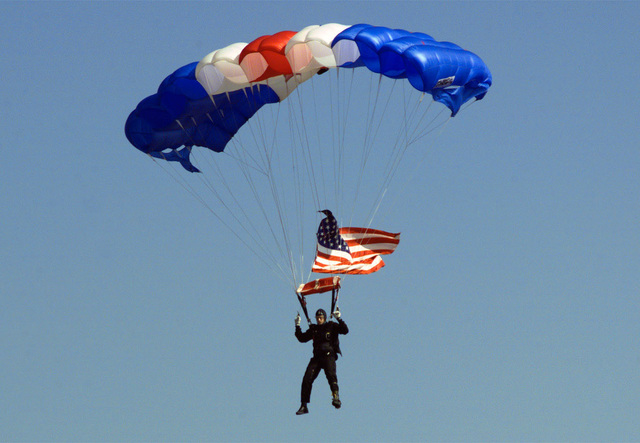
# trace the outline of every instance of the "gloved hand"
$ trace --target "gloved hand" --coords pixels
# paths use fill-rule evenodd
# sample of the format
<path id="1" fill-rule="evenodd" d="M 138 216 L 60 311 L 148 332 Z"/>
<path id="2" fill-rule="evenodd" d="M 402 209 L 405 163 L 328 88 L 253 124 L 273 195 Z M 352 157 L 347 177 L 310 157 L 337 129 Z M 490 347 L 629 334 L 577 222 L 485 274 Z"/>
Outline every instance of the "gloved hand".
<path id="1" fill-rule="evenodd" d="M 299 314 L 299 312 L 295 318 L 295 326 L 298 327 L 300 326 L 301 322 L 301 318 Z"/>
<path id="2" fill-rule="evenodd" d="M 341 317 L 341 314 L 339 310 L 339 308 L 335 308 L 337 309 L 333 312 L 333 317 L 337 319 L 338 321 Z"/>

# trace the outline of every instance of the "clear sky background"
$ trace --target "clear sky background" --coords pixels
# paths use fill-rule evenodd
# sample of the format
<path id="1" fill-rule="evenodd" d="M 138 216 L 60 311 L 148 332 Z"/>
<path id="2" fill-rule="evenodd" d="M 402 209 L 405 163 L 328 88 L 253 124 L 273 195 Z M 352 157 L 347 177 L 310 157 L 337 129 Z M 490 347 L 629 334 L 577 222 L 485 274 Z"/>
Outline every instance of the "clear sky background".
<path id="1" fill-rule="evenodd" d="M 9 2 L 0 2 L 2 153 L 0 191 L 0 441 L 640 441 L 640 215 L 639 142 L 640 2 Z M 299 307 L 293 293 L 155 164 L 129 144 L 122 131 L 128 114 L 175 69 L 228 44 L 284 30 L 332 22 L 373 24 L 425 32 L 440 40 L 453 41 L 481 56 L 492 71 L 494 83 L 487 96 L 452 120 L 431 150 L 424 168 L 384 222 L 403 234 L 401 246 L 377 275 L 350 279 L 339 303 L 351 332 L 341 340 L 344 356 L 337 362 L 343 409 L 333 409 L 323 374 L 315 383 L 309 415 L 297 417 L 300 383 L 312 347 L 295 341 L 293 319 Z"/>

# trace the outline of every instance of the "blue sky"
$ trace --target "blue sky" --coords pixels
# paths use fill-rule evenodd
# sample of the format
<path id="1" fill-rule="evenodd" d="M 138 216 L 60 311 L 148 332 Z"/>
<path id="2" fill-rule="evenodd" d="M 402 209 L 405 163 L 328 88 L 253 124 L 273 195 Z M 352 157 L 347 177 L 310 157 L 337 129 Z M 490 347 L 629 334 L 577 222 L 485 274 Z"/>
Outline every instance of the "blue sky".
<path id="1" fill-rule="evenodd" d="M 640 2 L 407 2 L 0 2 L 2 141 L 0 252 L 0 361 L 0 441 L 640 441 L 639 300 L 640 243 L 638 91 L 633 83 L 639 70 Z M 293 319 L 298 308 L 293 292 L 158 166 L 127 143 L 122 127 L 130 111 L 172 71 L 228 44 L 284 30 L 331 22 L 367 23 L 424 32 L 478 53 L 492 71 L 494 83 L 486 97 L 451 120 L 430 147 L 421 173 L 389 196 L 394 208 L 381 209 L 385 229 L 402 231 L 402 244 L 383 270 L 366 278 L 350 278 L 339 303 L 352 332 L 341 340 L 344 357 L 337 361 L 343 409 L 333 410 L 323 375 L 316 381 L 309 416 L 297 417 L 300 383 L 311 349 L 293 338 Z"/>

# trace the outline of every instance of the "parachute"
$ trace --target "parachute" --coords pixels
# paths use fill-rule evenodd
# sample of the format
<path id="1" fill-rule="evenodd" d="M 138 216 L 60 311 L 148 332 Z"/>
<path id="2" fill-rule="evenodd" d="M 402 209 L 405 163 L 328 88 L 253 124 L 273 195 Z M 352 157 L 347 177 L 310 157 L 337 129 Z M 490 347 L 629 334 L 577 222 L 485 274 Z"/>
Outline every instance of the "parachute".
<path id="1" fill-rule="evenodd" d="M 344 26 L 336 24 L 310 26 L 297 33 L 286 31 L 259 38 L 247 44 L 236 43 L 210 53 L 200 61 L 181 67 L 163 81 L 157 93 L 143 100 L 130 115 L 125 126 L 126 136 L 135 147 L 155 157 L 171 161 L 178 161 L 189 171 L 198 172 L 188 159 L 191 146 L 200 146 L 221 152 L 234 135 L 264 104 L 281 102 L 299 85 L 324 69 L 365 67 L 371 71 L 395 79 L 406 78 L 414 88 L 432 95 L 434 99 L 449 108 L 452 116 L 456 115 L 462 105 L 471 99 L 482 99 L 491 85 L 492 79 L 489 70 L 478 56 L 452 43 L 436 41 L 426 34 L 366 25 Z"/>
<path id="2" fill-rule="evenodd" d="M 192 181 L 174 170 L 170 173 L 199 200 L 263 261 L 286 277 L 295 289 L 307 279 L 304 254 L 313 250 L 304 247 L 304 237 L 310 234 L 308 214 L 314 215 L 321 206 L 348 208 L 352 216 L 361 212 L 354 204 L 363 189 L 372 187 L 371 182 L 378 181 L 378 191 L 370 201 L 367 225 L 376 213 L 405 152 L 428 132 L 431 123 L 417 113 L 437 102 L 448 110 L 447 120 L 457 114 L 466 103 L 483 99 L 492 83 L 491 72 L 477 55 L 453 43 L 437 41 L 427 34 L 364 24 L 349 26 L 333 23 L 309 26 L 298 32 L 284 31 L 260 37 L 248 43 L 233 43 L 179 68 L 163 80 L 156 93 L 142 100 L 128 117 L 124 132 L 132 145 L 163 164 L 179 165 L 189 172 L 198 173 L 203 169 L 200 161 L 193 161 L 200 147 L 215 154 L 208 161 L 216 181 L 208 176 L 202 184 L 214 198 L 213 204 L 192 188 Z M 367 168 L 382 155 L 372 154 L 382 136 L 397 133 L 401 138 L 382 147 L 387 157 L 383 173 L 376 168 L 371 174 Z M 354 145 L 347 132 L 363 132 L 365 140 L 360 145 L 360 157 L 357 161 L 344 151 Z M 362 71 L 372 80 L 369 92 L 354 98 L 351 93 L 363 82 L 354 76 Z M 390 83 L 389 98 L 403 97 L 404 104 L 390 106 L 380 93 L 383 80 Z M 397 116 L 401 123 L 390 129 L 380 127 Z M 318 129 L 324 120 L 335 126 L 329 130 Z M 354 122 L 366 123 L 365 129 L 352 129 Z M 433 99 L 426 105 L 422 98 L 426 93 Z M 282 116 L 287 104 L 288 119 Z M 333 76 L 328 85 L 323 79 Z"/>

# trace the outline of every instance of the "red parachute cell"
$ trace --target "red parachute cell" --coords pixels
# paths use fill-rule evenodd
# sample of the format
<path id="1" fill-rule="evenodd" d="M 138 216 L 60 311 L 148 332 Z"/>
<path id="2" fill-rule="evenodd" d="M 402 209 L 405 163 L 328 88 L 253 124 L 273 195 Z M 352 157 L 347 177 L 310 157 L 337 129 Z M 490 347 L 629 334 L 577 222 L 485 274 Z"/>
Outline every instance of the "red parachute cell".
<path id="1" fill-rule="evenodd" d="M 285 48 L 288 42 L 296 33 L 292 31 L 282 31 L 275 34 L 260 37 L 249 43 L 240 54 L 239 59 L 239 63 L 244 70 L 248 73 L 247 78 L 252 82 L 262 81 L 278 75 L 291 75 L 292 71 L 291 67 L 284 53 Z"/>

